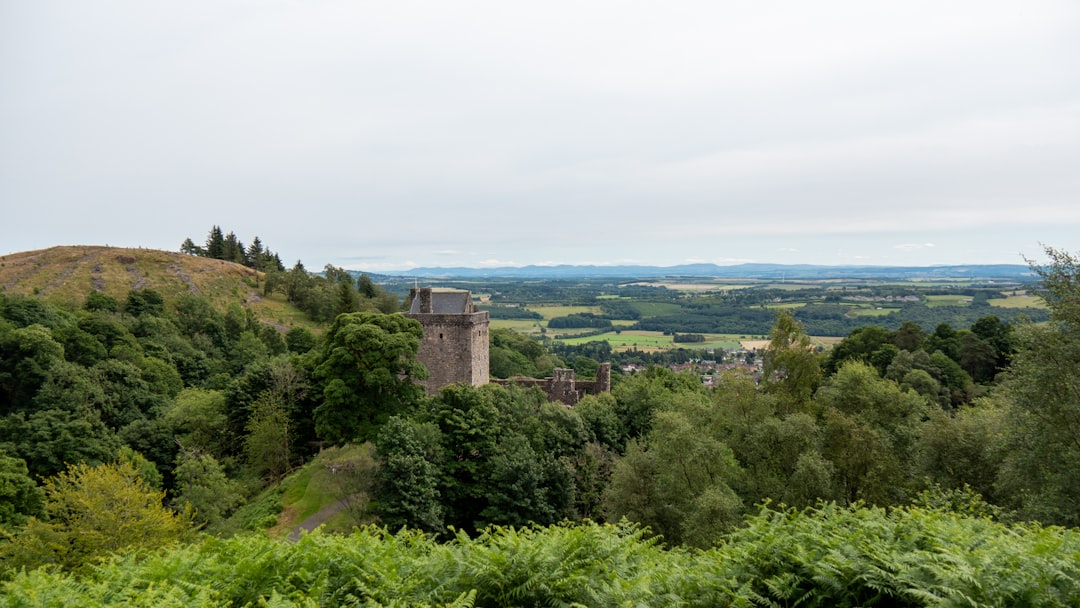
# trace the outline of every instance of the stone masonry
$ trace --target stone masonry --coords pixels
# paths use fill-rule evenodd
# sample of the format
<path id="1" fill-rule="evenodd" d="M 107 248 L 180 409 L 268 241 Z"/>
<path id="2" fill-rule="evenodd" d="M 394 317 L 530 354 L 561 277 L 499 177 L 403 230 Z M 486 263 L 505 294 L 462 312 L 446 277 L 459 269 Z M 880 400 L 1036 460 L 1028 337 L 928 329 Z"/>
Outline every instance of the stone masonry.
<path id="1" fill-rule="evenodd" d="M 468 290 L 415 288 L 410 291 L 410 309 L 405 315 L 421 322 L 424 334 L 417 353 L 417 360 L 428 369 L 428 377 L 423 384 L 428 395 L 434 394 L 444 386 L 457 383 L 466 383 L 477 386 L 489 383 L 489 314 L 485 311 L 478 311 Z M 602 363 L 595 381 L 576 381 L 573 369 L 554 369 L 552 377 L 541 379 L 519 377 L 495 382 L 506 385 L 537 386 L 544 390 L 550 400 L 573 406 L 585 395 L 611 391 L 611 363 Z"/>
<path id="2" fill-rule="evenodd" d="M 611 363 L 601 363 L 597 373 L 596 381 L 582 380 L 576 380 L 573 369 L 554 368 L 552 377 L 540 379 L 535 378 L 517 377 L 506 379 L 493 379 L 492 382 L 504 385 L 535 386 L 539 387 L 547 394 L 549 401 L 557 401 L 567 405 L 575 405 L 584 395 L 611 392 Z"/>
<path id="3" fill-rule="evenodd" d="M 417 358 L 428 370 L 428 377 L 423 383 L 428 394 L 433 394 L 446 385 L 463 382 L 476 386 L 487 384 L 489 380 L 489 314 L 485 311 L 478 311 L 472 300 L 471 293 L 466 290 L 415 288 L 410 292 L 411 306 L 405 316 L 418 320 L 423 327 L 424 335 L 419 346 Z"/>

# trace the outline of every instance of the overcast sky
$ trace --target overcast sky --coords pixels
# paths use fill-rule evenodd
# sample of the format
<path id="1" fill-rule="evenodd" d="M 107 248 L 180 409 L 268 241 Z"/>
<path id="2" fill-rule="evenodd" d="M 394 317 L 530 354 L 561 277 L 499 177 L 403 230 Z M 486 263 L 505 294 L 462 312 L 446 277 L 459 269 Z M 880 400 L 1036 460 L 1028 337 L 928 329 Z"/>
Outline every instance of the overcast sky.
<path id="1" fill-rule="evenodd" d="M 286 261 L 377 271 L 414 267 L 594 263 L 755 262 L 901 265 L 1017 263 L 1041 253 L 1040 244 L 1080 251 L 1080 4 L 1074 0 L 942 0 L 482 1 L 0 0 L 0 254 L 61 245 L 87 244 L 177 249 L 186 236 L 201 243 L 215 223 L 247 243 L 256 235 Z"/>

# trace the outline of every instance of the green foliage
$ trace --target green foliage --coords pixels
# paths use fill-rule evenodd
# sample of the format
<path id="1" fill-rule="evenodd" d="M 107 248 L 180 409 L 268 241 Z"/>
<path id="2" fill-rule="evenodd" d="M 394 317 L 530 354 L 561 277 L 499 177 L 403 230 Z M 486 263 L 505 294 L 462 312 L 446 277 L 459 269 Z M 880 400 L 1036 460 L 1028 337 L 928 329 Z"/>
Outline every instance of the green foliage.
<path id="1" fill-rule="evenodd" d="M 762 377 L 766 387 L 784 394 L 797 406 L 805 404 L 818 387 L 822 376 L 821 357 L 816 353 L 809 336 L 804 333 L 801 325 L 786 310 L 780 312 L 770 336 L 770 342 L 764 353 Z"/>
<path id="2" fill-rule="evenodd" d="M 8 456 L 0 450 L 0 530 L 8 529 L 26 522 L 27 517 L 42 517 L 44 513 L 44 493 L 30 477 L 25 461 Z"/>
<path id="3" fill-rule="evenodd" d="M 19 568 L 33 568 L 43 565 L 54 565 L 66 570 L 74 570 L 103 560 L 113 553 L 122 550 L 155 548 L 178 541 L 189 526 L 187 520 L 162 506 L 164 492 L 153 490 L 130 461 L 121 461 L 117 463 L 94 466 L 83 464 L 69 466 L 67 470 L 45 481 L 47 522 L 32 518 L 0 550 L 8 574 Z"/>
<path id="4" fill-rule="evenodd" d="M 766 511 L 752 518 L 709 557 L 722 555 L 738 566 L 709 572 L 714 576 L 726 575 L 733 590 L 752 605 L 879 606 L 969 605 L 974 606 L 1066 606 L 1077 601 L 1077 536 L 1075 532 L 1027 526 L 1009 528 L 982 518 L 965 517 L 949 511 L 908 508 L 891 510 L 860 507 L 845 510 L 830 504 L 810 510 Z"/>
<path id="5" fill-rule="evenodd" d="M 997 523 L 938 509 L 903 509 L 841 508 L 828 504 L 806 510 L 762 510 L 720 545 L 707 551 L 666 550 L 634 525 L 584 525 L 537 528 L 493 528 L 473 538 L 460 533 L 442 545 L 417 532 L 364 528 L 347 537 L 311 534 L 292 544 L 257 536 L 216 539 L 143 556 L 123 555 L 81 575 L 42 571 L 22 573 L 0 588 L 0 606 L 43 605 L 294 606 L 669 606 L 700 607 L 797 605 L 815 607 L 978 606 L 1074 606 L 1080 599 L 1080 538 L 1074 531 Z"/>
<path id="6" fill-rule="evenodd" d="M 434 533 L 442 532 L 444 525 L 444 510 L 440 502 L 439 481 L 442 447 L 439 443 L 439 429 L 431 424 L 424 424 L 394 416 L 380 430 L 376 445 L 380 465 L 376 474 L 375 509 L 383 525 L 392 530 L 408 527 Z"/>
<path id="7" fill-rule="evenodd" d="M 181 253 L 235 262 L 264 272 L 281 271 L 283 267 L 279 256 L 264 246 L 258 236 L 253 237 L 252 244 L 245 248 L 243 244 L 231 230 L 226 236 L 218 225 L 214 225 L 210 229 L 204 246 L 197 246 L 190 237 L 185 238 L 180 248 Z"/>
<path id="8" fill-rule="evenodd" d="M 229 479 L 220 463 L 211 454 L 194 450 L 185 450 L 179 454 L 177 466 L 174 471 L 177 497 L 174 502 L 180 512 L 190 512 L 197 523 L 213 527 L 218 524 L 243 502 L 244 498 L 242 489 L 238 483 Z"/>
<path id="9" fill-rule="evenodd" d="M 299 354 L 303 354 L 315 348 L 317 340 L 314 334 L 308 329 L 301 327 L 293 327 L 286 333 L 285 340 L 288 350 L 293 353 Z"/>
<path id="10" fill-rule="evenodd" d="M 423 388 L 412 381 L 424 378 L 426 371 L 415 359 L 422 332 L 419 322 L 403 316 L 377 313 L 352 313 L 339 316 L 327 331 L 314 368 L 314 378 L 320 382 L 322 402 L 314 411 L 315 427 L 319 437 L 333 443 L 373 438 L 377 428 L 391 416 L 417 403 L 423 397 Z"/>
<path id="11" fill-rule="evenodd" d="M 1025 516 L 1045 522 L 1075 526 L 1080 525 L 1080 291 L 1077 287 L 1077 279 L 1080 275 L 1080 262 L 1070 254 L 1047 248 L 1051 263 L 1045 267 L 1032 267 L 1043 279 L 1043 296 L 1051 310 L 1052 320 L 1050 324 L 1026 326 L 1016 332 L 1018 349 L 1006 378 L 1003 393 L 1008 405 L 1008 451 L 1003 462 L 998 481 L 1000 495 L 1014 498 L 1012 505 Z"/>
<path id="12" fill-rule="evenodd" d="M 527 335 L 508 329 L 499 328 L 489 331 L 489 366 L 491 376 L 497 378 L 508 378 L 516 376 L 535 377 L 548 377 L 555 367 L 564 367 L 563 363 L 548 353 L 540 343 Z"/>
<path id="13" fill-rule="evenodd" d="M 228 438 L 226 434 L 227 420 L 224 395 L 219 391 L 192 388 L 181 391 L 174 402 L 163 414 L 163 419 L 176 433 L 177 440 L 183 448 L 203 451 L 219 455 L 227 453 L 226 443 Z"/>
<path id="14" fill-rule="evenodd" d="M 288 407 L 283 396 L 267 391 L 262 394 L 252 405 L 252 412 L 246 427 L 247 432 L 244 441 L 244 451 L 248 465 L 254 474 L 267 475 L 271 479 L 278 479 L 288 471 L 291 465 L 293 437 L 291 431 L 291 420 Z"/>

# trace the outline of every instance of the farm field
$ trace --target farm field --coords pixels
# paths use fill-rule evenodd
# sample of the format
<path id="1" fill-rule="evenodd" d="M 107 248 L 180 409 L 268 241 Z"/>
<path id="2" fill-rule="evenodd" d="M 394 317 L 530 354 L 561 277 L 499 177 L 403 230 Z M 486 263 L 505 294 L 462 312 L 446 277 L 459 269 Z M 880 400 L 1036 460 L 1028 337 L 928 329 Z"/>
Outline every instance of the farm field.
<path id="1" fill-rule="evenodd" d="M 541 315 L 538 319 L 493 319 L 491 328 L 506 328 L 541 339 L 555 339 L 567 346 L 605 341 L 614 349 L 677 349 L 739 348 L 738 342 L 766 336 L 780 311 L 790 312 L 809 335 L 844 337 L 858 327 L 874 324 L 894 332 L 903 322 L 912 321 L 931 332 L 940 322 L 963 328 L 990 314 L 1006 322 L 1039 321 L 1046 319 L 1046 307 L 1031 291 L 1031 286 L 1021 281 L 1008 282 L 917 280 L 910 281 L 857 279 L 722 281 L 678 277 L 666 280 L 633 280 L 626 282 L 596 279 L 563 283 L 516 285 L 500 284 L 489 302 L 494 306 L 518 307 Z M 597 328 L 548 328 L 551 319 L 588 313 L 611 321 L 614 330 L 597 335 Z M 708 342 L 673 343 L 672 334 L 695 334 L 707 336 Z M 470 288 L 487 293 L 483 285 L 469 284 Z"/>
<path id="2" fill-rule="evenodd" d="M 886 316 L 895 313 L 898 309 L 894 308 L 878 307 L 873 308 L 860 308 L 854 309 L 848 313 L 855 316 L 875 317 Z"/>
<path id="3" fill-rule="evenodd" d="M 649 352 L 682 347 L 697 349 L 717 349 L 732 350 L 740 348 L 739 340 L 730 336 L 716 335 L 706 335 L 706 342 L 684 343 L 674 343 L 672 335 L 665 335 L 660 331 L 630 330 L 617 333 L 611 332 L 578 338 L 558 339 L 562 343 L 574 345 L 597 341 L 607 341 L 615 351 L 623 351 L 633 349 Z"/>
<path id="4" fill-rule="evenodd" d="M 574 314 L 582 314 L 586 313 L 597 314 L 601 314 L 601 308 L 598 306 L 574 306 L 552 305 L 529 305 L 527 309 L 542 315 L 545 321 L 553 318 L 566 316 Z"/>
<path id="5" fill-rule="evenodd" d="M 1031 308 L 1046 309 L 1045 305 L 1039 296 L 1029 295 L 1009 295 L 1003 298 L 992 298 L 987 301 L 992 306 L 1014 309 L 1023 308 Z"/>
<path id="6" fill-rule="evenodd" d="M 966 306 L 971 304 L 972 298 L 968 296 L 957 294 L 959 295 L 929 295 L 925 296 L 928 307 L 947 306 Z"/>

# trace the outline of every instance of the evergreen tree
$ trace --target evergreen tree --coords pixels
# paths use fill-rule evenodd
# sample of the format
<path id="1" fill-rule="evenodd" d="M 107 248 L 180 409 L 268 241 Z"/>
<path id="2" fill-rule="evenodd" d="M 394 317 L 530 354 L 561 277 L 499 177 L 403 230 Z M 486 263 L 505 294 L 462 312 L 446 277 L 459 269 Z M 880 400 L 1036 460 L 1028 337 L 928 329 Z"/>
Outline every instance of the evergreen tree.
<path id="1" fill-rule="evenodd" d="M 202 256 L 206 254 L 203 248 L 195 244 L 190 237 L 185 239 L 180 248 L 181 253 Z"/>
<path id="2" fill-rule="evenodd" d="M 214 225 L 211 229 L 207 238 L 205 249 L 205 256 L 214 259 L 224 259 L 225 247 L 225 239 L 220 226 Z"/>

